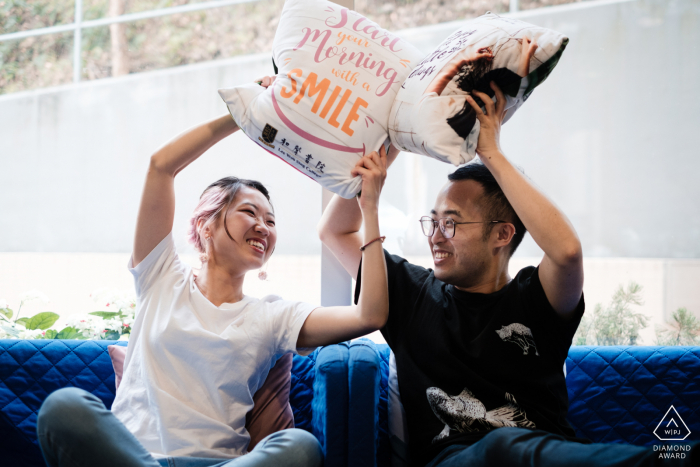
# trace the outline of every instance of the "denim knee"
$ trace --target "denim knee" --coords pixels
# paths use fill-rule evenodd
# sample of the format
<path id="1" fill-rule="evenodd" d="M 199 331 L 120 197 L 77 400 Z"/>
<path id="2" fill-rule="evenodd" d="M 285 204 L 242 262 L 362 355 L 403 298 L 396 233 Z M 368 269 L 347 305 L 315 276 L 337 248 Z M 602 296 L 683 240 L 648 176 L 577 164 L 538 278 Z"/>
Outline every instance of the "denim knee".
<path id="1" fill-rule="evenodd" d="M 298 459 L 298 465 L 313 466 L 321 466 L 323 458 L 322 449 L 320 444 L 316 437 L 310 433 L 304 430 L 293 428 L 276 433 L 283 436 L 289 440 L 291 450 Z"/>
<path id="2" fill-rule="evenodd" d="M 50 431 L 54 434 L 58 434 L 68 432 L 74 432 L 91 426 L 89 421 L 94 415 L 94 405 L 97 401 L 101 405 L 101 401 L 91 394 L 81 389 L 75 388 L 64 388 L 51 393 L 43 403 L 38 414 L 37 421 L 37 431 L 40 437 L 44 433 Z"/>

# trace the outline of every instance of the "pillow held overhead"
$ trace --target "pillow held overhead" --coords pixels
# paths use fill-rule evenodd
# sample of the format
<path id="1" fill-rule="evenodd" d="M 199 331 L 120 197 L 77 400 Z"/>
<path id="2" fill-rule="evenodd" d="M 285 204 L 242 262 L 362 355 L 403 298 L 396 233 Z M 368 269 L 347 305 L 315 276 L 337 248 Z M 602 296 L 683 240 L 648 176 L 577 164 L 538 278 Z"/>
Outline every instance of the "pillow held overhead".
<path id="1" fill-rule="evenodd" d="M 493 98 L 495 94 L 489 84 L 492 80 L 500 87 L 506 98 L 505 123 L 539 85 L 544 81 L 557 63 L 568 42 L 568 38 L 557 32 L 514 19 L 501 17 L 490 12 L 471 21 L 450 36 L 418 63 L 399 90 L 389 117 L 389 133 L 392 143 L 403 150 L 422 154 L 457 166 L 474 159 L 480 126 L 473 109 L 465 98 L 475 90 L 485 93 Z M 475 101 L 483 108 L 483 102 L 474 94 Z"/>
<path id="2" fill-rule="evenodd" d="M 355 12 L 323 0 L 288 0 L 283 9 L 273 45 L 273 62 L 279 69 L 275 83 L 267 89 L 255 84 L 246 84 L 219 91 L 233 118 L 244 133 L 263 148 L 331 191 L 345 198 L 352 198 L 361 189 L 361 177 L 351 177 L 350 172 L 358 160 L 365 154 L 378 149 L 387 139 L 387 120 L 396 92 L 421 56 L 417 49 Z"/>

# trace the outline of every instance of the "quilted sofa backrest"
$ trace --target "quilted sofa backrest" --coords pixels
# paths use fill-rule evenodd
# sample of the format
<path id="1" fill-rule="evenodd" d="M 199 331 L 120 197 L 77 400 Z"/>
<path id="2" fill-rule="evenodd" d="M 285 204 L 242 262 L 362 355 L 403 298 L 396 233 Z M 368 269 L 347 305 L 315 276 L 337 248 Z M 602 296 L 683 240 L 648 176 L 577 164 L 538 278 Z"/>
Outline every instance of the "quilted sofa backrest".
<path id="1" fill-rule="evenodd" d="M 101 399 L 110 409 L 115 396 L 115 378 L 107 347 L 116 341 L 50 340 L 0 340 L 0 457 L 2 465 L 30 467 L 45 465 L 36 440 L 36 417 L 42 402 L 53 391 L 63 387 L 73 386 L 87 390 Z M 314 367 L 317 351 L 308 357 L 294 356 L 291 380 L 290 402 L 297 427 L 311 432 Z"/>
<path id="2" fill-rule="evenodd" d="M 687 439 L 696 439 L 700 431 L 700 347 L 598 346 L 572 346 L 566 360 L 567 375 L 566 379 L 569 399 L 569 420 L 578 436 L 602 443 L 625 443 L 639 445 L 650 445 L 661 442 L 653 433 L 672 404 L 693 435 Z M 389 348 L 384 344 L 377 347 L 382 364 L 382 372 L 388 374 Z M 386 388 L 382 388 L 380 400 L 380 414 L 386 413 Z M 377 434 L 380 440 L 388 436 L 386 424 L 382 424 L 381 416 Z M 386 385 L 386 376 L 382 375 L 381 384 Z M 379 465 L 390 465 L 380 461 Z"/>
<path id="3" fill-rule="evenodd" d="M 568 418 L 578 435 L 597 442 L 610 443 L 626 443 L 638 445 L 649 445 L 661 443 L 653 433 L 672 405 L 692 433 L 700 434 L 700 347 L 602 346 L 575 346 L 570 349 L 566 362 L 567 370 L 567 385 L 570 405 Z"/>

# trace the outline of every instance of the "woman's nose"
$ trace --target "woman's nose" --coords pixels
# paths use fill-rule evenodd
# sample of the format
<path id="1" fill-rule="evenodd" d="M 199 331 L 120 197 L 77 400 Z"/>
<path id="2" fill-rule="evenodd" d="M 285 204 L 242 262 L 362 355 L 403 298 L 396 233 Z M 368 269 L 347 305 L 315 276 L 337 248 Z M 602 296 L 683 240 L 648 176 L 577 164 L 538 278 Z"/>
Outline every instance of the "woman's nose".
<path id="1" fill-rule="evenodd" d="M 258 219 L 256 219 L 256 224 L 255 229 L 258 233 L 259 232 L 265 236 L 268 236 L 270 232 L 269 227 L 265 224 L 264 220 Z"/>

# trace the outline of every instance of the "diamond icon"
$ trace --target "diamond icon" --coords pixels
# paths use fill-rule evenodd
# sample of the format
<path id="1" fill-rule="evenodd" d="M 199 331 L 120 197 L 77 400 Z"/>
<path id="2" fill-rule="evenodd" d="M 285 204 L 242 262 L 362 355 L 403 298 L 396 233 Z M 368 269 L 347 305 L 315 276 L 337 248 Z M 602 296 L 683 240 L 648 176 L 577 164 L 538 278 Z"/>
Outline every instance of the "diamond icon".
<path id="1" fill-rule="evenodd" d="M 690 431 L 685 423 L 672 404 L 669 409 L 657 426 L 654 432 L 658 439 L 664 441 L 681 441 L 686 439 L 690 435 Z"/>

